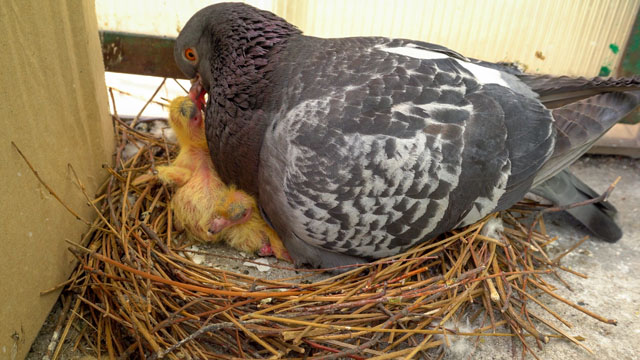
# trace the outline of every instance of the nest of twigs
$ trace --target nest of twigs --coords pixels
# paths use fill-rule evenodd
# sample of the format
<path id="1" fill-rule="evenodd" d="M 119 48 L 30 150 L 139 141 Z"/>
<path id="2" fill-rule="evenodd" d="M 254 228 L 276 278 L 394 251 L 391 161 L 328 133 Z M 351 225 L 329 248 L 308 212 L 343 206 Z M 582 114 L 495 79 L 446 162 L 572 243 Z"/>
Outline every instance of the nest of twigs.
<path id="1" fill-rule="evenodd" d="M 495 214 L 475 224 L 422 244 L 405 253 L 353 268 L 342 274 L 311 283 L 301 281 L 310 270 L 302 271 L 299 278 L 268 280 L 201 265 L 194 262 L 172 225 L 172 214 L 168 207 L 171 190 L 149 176 L 155 166 L 167 163 L 176 152 L 175 145 L 135 130 L 115 115 L 114 124 L 119 143 L 116 166 L 107 168 L 108 178 L 95 197 L 86 196 L 98 215 L 80 245 L 71 243 L 70 250 L 78 257 L 79 265 L 67 283 L 66 322 L 60 322 L 61 337 L 54 358 L 70 329 L 76 327 L 78 341 L 83 340 L 96 353 L 115 358 L 169 359 L 242 358 L 369 358 L 382 359 L 424 357 L 439 358 L 455 336 L 471 337 L 476 346 L 482 337 L 511 337 L 520 341 L 523 358 L 527 352 L 537 359 L 534 349 L 554 338 L 564 338 L 590 351 L 580 337 L 573 337 L 563 330 L 572 325 L 545 305 L 549 300 L 562 302 L 601 321 L 613 323 L 558 295 L 548 280 L 563 271 L 584 276 L 560 265 L 558 260 L 576 246 L 554 258 L 548 257 L 545 248 L 556 239 L 548 237 L 541 217 L 534 225 L 527 225 L 540 206 L 531 202 L 522 203 L 508 211 Z M 483 231 L 494 218 L 503 219 L 504 231 L 497 235 Z M 121 154 L 125 144 L 134 141 L 139 147 L 137 154 L 125 161 Z M 462 333 L 455 324 L 464 317 L 474 327 Z"/>

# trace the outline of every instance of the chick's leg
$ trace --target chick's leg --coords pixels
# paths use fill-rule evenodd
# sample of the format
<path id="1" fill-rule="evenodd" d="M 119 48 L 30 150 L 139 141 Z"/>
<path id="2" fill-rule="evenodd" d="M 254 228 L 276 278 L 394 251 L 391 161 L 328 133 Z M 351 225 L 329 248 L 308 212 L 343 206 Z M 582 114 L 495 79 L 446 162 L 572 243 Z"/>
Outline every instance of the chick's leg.
<path id="1" fill-rule="evenodd" d="M 163 183 L 168 184 L 175 184 L 178 186 L 182 186 L 190 179 L 192 174 L 190 170 L 186 168 L 175 166 L 157 166 L 158 177 Z"/>
<path id="2" fill-rule="evenodd" d="M 283 244 L 282 241 L 275 231 L 264 222 L 264 231 L 265 235 L 266 235 L 261 248 L 259 250 L 258 254 L 261 256 L 269 256 L 274 255 L 276 258 L 290 262 L 294 262 L 293 261 Z"/>

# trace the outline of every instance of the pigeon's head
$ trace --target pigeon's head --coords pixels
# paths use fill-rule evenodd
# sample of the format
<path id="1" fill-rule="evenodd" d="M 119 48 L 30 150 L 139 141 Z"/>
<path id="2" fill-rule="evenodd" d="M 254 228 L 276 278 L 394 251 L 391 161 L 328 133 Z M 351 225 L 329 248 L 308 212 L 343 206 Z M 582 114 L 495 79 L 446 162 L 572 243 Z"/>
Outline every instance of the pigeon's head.
<path id="1" fill-rule="evenodd" d="M 194 86 L 189 93 L 198 106 L 204 92 L 209 92 L 216 81 L 222 81 L 222 78 L 231 74 L 246 77 L 249 84 L 256 79 L 249 79 L 258 68 L 265 68 L 267 55 L 273 46 L 280 43 L 290 35 L 301 31 L 272 13 L 241 3 L 220 3 L 205 7 L 194 14 L 187 22 L 177 38 L 174 50 L 174 58 L 177 65 L 185 75 L 192 79 Z"/>
<path id="2" fill-rule="evenodd" d="M 204 146 L 206 149 L 206 140 L 202 112 L 190 98 L 185 96 L 181 96 L 172 100 L 169 106 L 169 121 L 170 125 L 175 132 L 181 147 L 188 144 L 196 146 Z"/>
<path id="3" fill-rule="evenodd" d="M 210 30 L 220 16 L 218 7 L 214 5 L 202 9 L 192 16 L 181 31 L 176 41 L 174 49 L 174 59 L 177 65 L 180 69 L 192 82 L 192 87 L 189 93 L 192 100 L 198 108 L 202 109 L 204 98 L 204 94 L 211 84 L 211 80 L 212 74 L 210 68 L 211 64 L 208 60 L 212 55 L 211 50 L 212 42 Z"/>

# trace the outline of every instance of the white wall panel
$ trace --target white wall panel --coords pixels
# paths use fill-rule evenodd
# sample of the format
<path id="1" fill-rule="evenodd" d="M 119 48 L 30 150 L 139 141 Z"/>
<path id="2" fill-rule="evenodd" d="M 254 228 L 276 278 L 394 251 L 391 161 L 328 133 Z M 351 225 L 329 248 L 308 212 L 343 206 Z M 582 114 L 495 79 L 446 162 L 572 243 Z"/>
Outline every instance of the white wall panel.
<path id="1" fill-rule="evenodd" d="M 327 37 L 340 37 L 364 35 L 376 35 L 417 39 L 445 45 L 468 56 L 493 61 L 519 62 L 527 67 L 528 71 L 543 73 L 596 76 L 604 66 L 615 74 L 640 4 L 639 0 L 396 0 L 251 0 L 245 2 L 276 13 L 298 26 L 308 35 Z M 200 8 L 215 1 L 97 0 L 96 5 L 100 27 L 106 29 L 168 35 L 174 36 L 191 15 Z M 620 50 L 616 54 L 611 48 L 612 44 Z"/>

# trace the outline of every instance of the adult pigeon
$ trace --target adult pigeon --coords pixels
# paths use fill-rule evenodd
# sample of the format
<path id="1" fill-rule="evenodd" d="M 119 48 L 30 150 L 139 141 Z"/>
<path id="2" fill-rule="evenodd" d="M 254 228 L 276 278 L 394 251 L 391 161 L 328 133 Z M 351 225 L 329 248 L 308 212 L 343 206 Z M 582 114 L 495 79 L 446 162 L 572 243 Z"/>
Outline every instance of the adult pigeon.
<path id="1" fill-rule="evenodd" d="M 320 267 L 332 267 L 392 255 L 454 228 L 477 221 L 491 212 L 508 208 L 523 197 L 530 188 L 550 178 L 584 153 L 597 138 L 640 103 L 640 79 L 593 79 L 514 74 L 499 65 L 473 60 L 442 46 L 412 40 L 369 37 L 330 39 L 305 36 L 294 26 L 274 14 L 240 3 L 221 3 L 199 10 L 186 24 L 177 39 L 173 57 L 186 76 L 198 79 L 192 89 L 192 99 L 201 99 L 200 87 L 209 94 L 205 119 L 210 154 L 222 180 L 257 196 L 264 215 L 277 231 L 295 262 Z"/>

